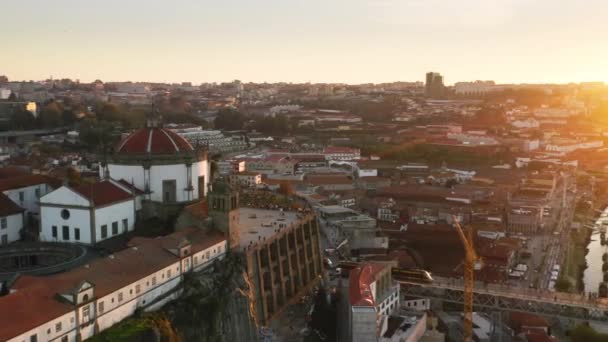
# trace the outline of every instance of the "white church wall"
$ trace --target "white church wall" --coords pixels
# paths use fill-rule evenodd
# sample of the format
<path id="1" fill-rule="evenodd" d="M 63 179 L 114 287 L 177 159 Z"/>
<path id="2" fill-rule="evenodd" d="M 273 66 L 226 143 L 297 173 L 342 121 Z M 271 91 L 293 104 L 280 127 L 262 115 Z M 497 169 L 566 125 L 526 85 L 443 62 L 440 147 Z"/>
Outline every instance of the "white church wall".
<path id="1" fill-rule="evenodd" d="M 116 236 L 125 232 L 123 225 L 123 220 L 127 219 L 127 231 L 131 231 L 134 229 L 135 217 L 135 209 L 133 200 L 128 200 L 126 201 L 112 204 L 108 206 L 95 209 L 95 223 L 96 227 L 95 231 L 97 242 Z M 116 234 L 113 233 L 112 228 L 113 223 L 117 223 L 118 228 Z M 102 234 L 102 226 L 106 226 L 107 235 L 103 238 Z"/>

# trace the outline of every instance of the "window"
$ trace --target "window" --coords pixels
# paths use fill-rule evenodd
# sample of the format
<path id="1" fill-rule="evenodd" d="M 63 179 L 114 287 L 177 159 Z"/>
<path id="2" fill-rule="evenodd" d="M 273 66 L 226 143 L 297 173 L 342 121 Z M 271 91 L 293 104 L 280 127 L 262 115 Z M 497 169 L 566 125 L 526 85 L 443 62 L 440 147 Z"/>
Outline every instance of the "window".
<path id="1" fill-rule="evenodd" d="M 57 226 L 52 226 L 52 236 L 53 238 L 57 238 L 58 234 L 57 230 Z"/>
<path id="2" fill-rule="evenodd" d="M 0 220 L 0 228 L 3 229 L 7 229 L 7 219 L 6 217 L 2 217 Z"/>
<path id="3" fill-rule="evenodd" d="M 61 213 L 61 217 L 66 220 L 70 218 L 70 211 L 67 209 L 62 209 Z"/>
<path id="4" fill-rule="evenodd" d="M 136 294 L 139 294 L 141 290 L 141 286 L 138 284 L 136 284 L 135 289 Z"/>
<path id="5" fill-rule="evenodd" d="M 31 335 L 30 338 L 30 342 L 36 342 L 38 341 L 37 336 L 37 334 L 33 334 L 35 335 Z"/>
<path id="6" fill-rule="evenodd" d="M 171 276 L 171 270 L 169 270 L 171 269 L 167 270 L 167 278 L 170 278 Z"/>
<path id="7" fill-rule="evenodd" d="M 82 310 L 83 315 L 83 319 L 84 321 L 88 321 L 90 312 L 90 308 L 89 305 L 87 305 L 83 307 L 83 312 Z"/>
<path id="8" fill-rule="evenodd" d="M 101 228 L 101 238 L 103 239 L 107 238 L 107 225 L 102 225 Z"/>
<path id="9" fill-rule="evenodd" d="M 118 234 L 118 222 L 113 222 L 112 225 L 112 235 L 114 235 Z"/>
<path id="10" fill-rule="evenodd" d="M 196 265 L 198 262 L 198 256 L 194 256 L 194 262 L 192 262 Z"/>
<path id="11" fill-rule="evenodd" d="M 61 342 L 68 342 L 68 339 L 69 341 L 67 334 L 65 337 L 64 335 L 61 339 Z"/>
<path id="12" fill-rule="evenodd" d="M 153 276 L 151 282 L 152 282 L 152 286 L 155 286 L 156 284 L 156 278 L 157 277 Z"/>
<path id="13" fill-rule="evenodd" d="M 105 302 L 102 301 L 98 302 L 98 311 L 99 313 L 103 313 L 104 311 L 104 303 Z"/>
<path id="14" fill-rule="evenodd" d="M 128 219 L 123 219 L 122 222 L 123 233 L 126 233 L 128 230 Z"/>
<path id="15" fill-rule="evenodd" d="M 206 258 L 209 259 L 210 257 L 210 251 L 207 251 L 206 254 Z"/>
<path id="16" fill-rule="evenodd" d="M 80 239 L 80 229 L 78 228 L 74 228 L 74 239 L 77 241 L 81 240 Z"/>
<path id="17" fill-rule="evenodd" d="M 35 190 L 35 194 L 36 198 L 40 198 L 41 196 L 40 197 L 41 193 L 40 188 L 36 188 Z"/>
<path id="18" fill-rule="evenodd" d="M 22 191 L 20 192 L 19 193 L 19 201 L 22 202 L 24 201 L 24 192 Z"/>
<path id="19" fill-rule="evenodd" d="M 8 244 L 8 235 L 5 234 L 1 236 L 1 244 L 4 245 Z"/>
<path id="20" fill-rule="evenodd" d="M 69 240 L 70 238 L 69 230 L 69 226 L 62 226 L 62 236 L 63 240 Z"/>
<path id="21" fill-rule="evenodd" d="M 120 292 L 118 294 L 118 302 L 122 302 L 123 300 L 123 294 L 124 293 Z"/>
<path id="22" fill-rule="evenodd" d="M 60 332 L 62 329 L 62 324 L 63 323 L 60 322 L 56 323 L 55 328 L 55 332 Z"/>

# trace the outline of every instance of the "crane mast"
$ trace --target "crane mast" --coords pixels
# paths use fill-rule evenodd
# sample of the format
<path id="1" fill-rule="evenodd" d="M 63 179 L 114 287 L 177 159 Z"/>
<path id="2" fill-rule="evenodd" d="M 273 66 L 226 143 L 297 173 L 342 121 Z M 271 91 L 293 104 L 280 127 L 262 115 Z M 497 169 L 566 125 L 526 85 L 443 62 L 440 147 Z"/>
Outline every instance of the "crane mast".
<path id="1" fill-rule="evenodd" d="M 467 229 L 466 235 L 461 226 L 457 217 L 453 215 L 451 216 L 465 251 L 464 270 L 464 300 L 463 323 L 463 339 L 465 342 L 472 341 L 472 314 L 473 310 L 474 276 L 475 266 L 480 260 L 475 251 L 474 246 L 473 228 Z"/>

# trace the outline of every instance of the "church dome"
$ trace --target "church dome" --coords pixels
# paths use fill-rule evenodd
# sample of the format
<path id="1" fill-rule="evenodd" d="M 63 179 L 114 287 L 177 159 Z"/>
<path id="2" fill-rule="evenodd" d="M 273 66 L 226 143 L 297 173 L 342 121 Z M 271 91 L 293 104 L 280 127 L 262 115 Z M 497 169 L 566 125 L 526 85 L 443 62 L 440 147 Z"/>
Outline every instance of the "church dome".
<path id="1" fill-rule="evenodd" d="M 167 129 L 155 127 L 149 127 L 140 129 L 132 133 L 124 139 L 117 145 L 116 150 L 117 154 L 175 154 L 185 152 L 189 152 L 194 150 L 191 144 L 181 136 Z"/>

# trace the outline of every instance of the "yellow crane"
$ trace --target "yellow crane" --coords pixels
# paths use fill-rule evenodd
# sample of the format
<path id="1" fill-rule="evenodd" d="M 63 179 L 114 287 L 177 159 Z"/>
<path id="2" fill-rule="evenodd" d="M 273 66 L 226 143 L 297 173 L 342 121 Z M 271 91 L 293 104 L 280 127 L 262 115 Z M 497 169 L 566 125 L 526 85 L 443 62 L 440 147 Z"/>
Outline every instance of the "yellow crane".
<path id="1" fill-rule="evenodd" d="M 481 268 L 481 261 L 474 249 L 474 243 L 473 228 L 467 229 L 467 233 L 466 236 L 461 226 L 457 217 L 452 214 L 452 219 L 455 225 L 465 251 L 464 270 L 464 299 L 463 340 L 466 342 L 472 341 L 472 322 L 474 283 L 474 270 Z"/>

